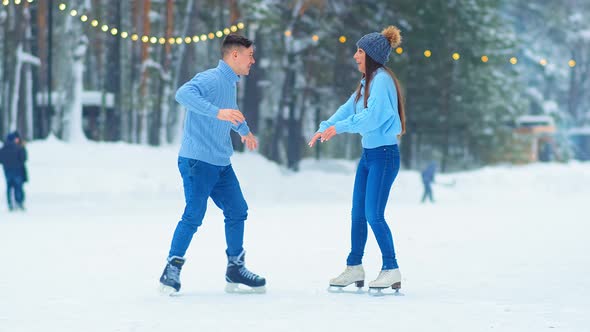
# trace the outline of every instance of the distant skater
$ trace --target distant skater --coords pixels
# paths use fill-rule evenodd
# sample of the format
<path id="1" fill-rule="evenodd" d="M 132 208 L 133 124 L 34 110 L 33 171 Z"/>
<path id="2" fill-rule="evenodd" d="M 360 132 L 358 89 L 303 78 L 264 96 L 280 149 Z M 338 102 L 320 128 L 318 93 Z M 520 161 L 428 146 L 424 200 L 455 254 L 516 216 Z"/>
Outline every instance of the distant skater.
<path id="1" fill-rule="evenodd" d="M 424 203 L 428 198 L 433 204 L 434 202 L 432 187 L 433 182 L 434 184 L 436 170 L 437 166 L 433 160 L 422 170 L 421 174 L 424 190 L 421 202 Z"/>
<path id="2" fill-rule="evenodd" d="M 26 166 L 27 156 L 27 152 L 18 132 L 17 131 L 7 134 L 6 140 L 3 146 L 0 150 L 0 162 L 3 166 L 6 183 L 6 191 L 7 203 L 9 211 L 25 210 L 24 202 L 25 200 L 24 183 L 28 181 L 28 176 Z"/>

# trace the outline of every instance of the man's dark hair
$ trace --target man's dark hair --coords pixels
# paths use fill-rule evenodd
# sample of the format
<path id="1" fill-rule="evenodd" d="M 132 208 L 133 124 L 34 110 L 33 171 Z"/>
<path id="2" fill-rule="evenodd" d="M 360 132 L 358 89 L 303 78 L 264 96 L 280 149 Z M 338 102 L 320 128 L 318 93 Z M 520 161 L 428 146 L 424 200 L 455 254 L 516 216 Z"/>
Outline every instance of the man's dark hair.
<path id="1" fill-rule="evenodd" d="M 226 55 L 232 48 L 238 46 L 238 47 L 243 46 L 241 47 L 249 48 L 253 43 L 254 42 L 243 36 L 235 34 L 229 34 L 224 38 L 221 49 L 222 57 Z"/>

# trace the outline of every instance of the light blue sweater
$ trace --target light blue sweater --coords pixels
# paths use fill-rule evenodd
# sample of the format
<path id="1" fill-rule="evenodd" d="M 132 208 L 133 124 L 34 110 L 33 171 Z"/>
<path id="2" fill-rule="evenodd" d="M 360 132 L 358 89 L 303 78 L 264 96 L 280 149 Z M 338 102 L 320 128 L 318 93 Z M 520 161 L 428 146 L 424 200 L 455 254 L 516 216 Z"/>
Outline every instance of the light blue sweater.
<path id="1" fill-rule="evenodd" d="M 230 130 L 234 130 L 242 136 L 248 135 L 250 131 L 245 121 L 236 126 L 230 122 L 220 120 L 216 118 L 220 109 L 238 109 L 236 89 L 239 78 L 227 63 L 220 59 L 217 67 L 199 73 L 192 79 L 179 88 L 176 94 L 176 100 L 187 109 L 181 146 L 179 156 L 202 161 L 219 166 L 226 166 L 231 163 L 230 158 L 233 153 L 233 148 L 230 135 Z"/>
<path id="2" fill-rule="evenodd" d="M 318 132 L 322 132 L 331 126 L 335 126 L 337 133 L 360 133 L 362 136 L 362 144 L 363 148 L 375 148 L 381 146 L 398 144 L 397 137 L 401 132 L 402 128 L 398 110 L 398 102 L 397 93 L 394 81 L 391 77 L 384 69 L 380 68 L 377 71 L 371 82 L 369 97 L 367 103 L 367 108 L 364 107 L 364 89 L 365 79 L 361 80 L 362 87 L 360 99 L 355 103 L 356 92 L 352 94 L 346 103 L 339 107 L 337 111 L 327 120 L 320 123 Z"/>

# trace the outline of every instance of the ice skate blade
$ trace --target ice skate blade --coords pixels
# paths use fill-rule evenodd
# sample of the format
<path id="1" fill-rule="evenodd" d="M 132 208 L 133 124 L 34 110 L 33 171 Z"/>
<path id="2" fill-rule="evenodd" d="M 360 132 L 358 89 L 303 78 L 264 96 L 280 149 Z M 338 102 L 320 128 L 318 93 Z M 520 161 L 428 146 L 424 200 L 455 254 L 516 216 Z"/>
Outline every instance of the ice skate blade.
<path id="1" fill-rule="evenodd" d="M 160 284 L 159 290 L 162 295 L 173 296 L 177 295 L 178 293 L 178 291 L 172 287 L 166 285 Z"/>
<path id="2" fill-rule="evenodd" d="M 404 296 L 406 295 L 400 292 L 399 293 L 399 288 L 394 288 L 393 291 L 389 291 L 385 292 L 385 290 L 387 290 L 391 287 L 370 287 L 368 293 L 371 296 L 377 297 L 388 296 Z"/>
<path id="3" fill-rule="evenodd" d="M 363 288 L 362 287 L 358 287 L 354 290 L 350 288 L 346 288 L 346 286 L 340 286 L 330 285 L 327 290 L 330 293 L 341 294 L 345 293 L 352 294 L 362 294 L 365 292 Z"/>
<path id="4" fill-rule="evenodd" d="M 227 293 L 234 294 L 265 294 L 266 290 L 265 286 L 255 287 L 250 287 L 245 285 L 239 286 L 242 284 L 234 283 L 227 283 L 225 288 L 225 292 Z"/>

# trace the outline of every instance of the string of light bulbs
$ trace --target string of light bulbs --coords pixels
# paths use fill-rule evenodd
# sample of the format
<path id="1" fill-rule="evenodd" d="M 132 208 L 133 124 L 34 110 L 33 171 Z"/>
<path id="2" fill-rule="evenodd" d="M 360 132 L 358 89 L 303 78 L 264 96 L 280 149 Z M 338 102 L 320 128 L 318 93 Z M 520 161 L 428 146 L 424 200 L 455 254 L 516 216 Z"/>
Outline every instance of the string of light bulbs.
<path id="1" fill-rule="evenodd" d="M 538 61 L 539 64 L 544 67 L 549 65 L 549 61 L 545 58 L 539 58 Z M 457 61 L 461 59 L 461 53 L 455 52 L 450 56 L 453 60 Z M 508 59 L 510 64 L 515 65 L 518 63 L 518 57 L 513 56 Z M 431 50 L 427 49 L 423 52 L 424 57 L 428 58 L 432 57 L 433 53 Z M 348 40 L 347 36 L 341 35 L 338 39 L 339 43 L 345 44 Z M 490 62 L 490 57 L 484 54 L 480 58 L 481 62 L 486 63 Z M 574 59 L 570 59 L 567 63 L 569 67 L 574 68 L 577 64 Z M 395 54 L 402 55 L 405 50 L 401 47 L 397 47 L 395 50 Z M 316 33 L 310 37 L 315 42 L 319 42 L 320 38 Z M 290 38 L 292 37 L 292 33 L 289 29 L 284 32 L 285 37 Z"/>
<path id="2" fill-rule="evenodd" d="M 98 18 L 92 19 L 89 15 L 75 9 L 70 9 L 66 3 L 62 2 L 58 5 L 59 11 L 70 15 L 70 16 L 79 18 L 81 22 L 88 24 L 93 28 L 96 28 L 113 36 L 134 41 L 140 41 L 144 43 L 159 44 L 163 45 L 167 43 L 173 45 L 196 43 L 223 37 L 237 31 L 245 28 L 245 24 L 241 22 L 231 26 L 215 32 L 204 33 L 191 36 L 179 36 L 166 38 L 161 36 L 145 35 L 140 35 L 136 33 L 131 33 L 123 30 L 117 27 L 110 26 L 101 22 Z M 25 2 L 32 3 L 36 0 L 12 0 L 14 4 L 19 5 Z M 7 6 L 10 4 L 11 0 L 6 0 L 2 0 L 2 5 Z"/>
<path id="3" fill-rule="evenodd" d="M 185 43 L 187 44 L 196 43 L 223 37 L 223 36 L 228 35 L 232 32 L 236 32 L 245 28 L 244 23 L 239 23 L 215 32 L 209 32 L 208 34 L 204 34 L 180 37 L 180 36 L 167 38 L 160 36 L 140 35 L 136 33 L 130 33 L 126 31 L 122 31 L 118 28 L 103 24 L 97 19 L 91 19 L 88 15 L 80 13 L 77 9 L 70 9 L 68 12 L 68 6 L 64 3 L 60 3 L 57 8 L 62 12 L 67 12 L 70 16 L 79 18 L 83 22 L 88 24 L 94 28 L 98 28 L 105 33 L 109 33 L 113 36 L 118 36 L 123 39 L 127 39 L 128 38 L 133 41 L 140 41 L 144 43 L 159 44 L 163 45 L 167 43 L 172 45 Z"/>
<path id="4" fill-rule="evenodd" d="M 88 15 L 80 13 L 77 9 L 68 9 L 68 5 L 62 2 L 58 5 L 58 9 L 62 12 L 67 13 L 73 17 L 77 17 L 83 22 L 89 24 L 92 28 L 97 28 L 106 33 L 110 33 L 113 36 L 118 36 L 123 39 L 129 39 L 133 41 L 140 41 L 144 43 L 159 44 L 163 45 L 167 43 L 173 45 L 188 44 L 202 42 L 222 37 L 231 33 L 246 28 L 244 23 L 239 23 L 215 32 L 210 32 L 206 34 L 180 37 L 171 37 L 167 38 L 163 37 L 143 35 L 121 31 L 117 27 L 113 27 L 106 24 L 101 24 L 98 19 L 91 19 Z M 546 58 L 540 58 L 537 63 L 544 67 L 550 64 Z M 36 0 L 12 0 L 15 5 L 19 5 L 25 2 L 32 3 Z M 457 62 L 461 59 L 461 53 L 455 52 L 450 57 Z M 338 41 L 343 44 L 348 43 L 348 39 L 345 35 L 338 36 Z M 513 65 L 517 65 L 519 61 L 515 56 L 508 58 L 508 62 Z M 428 59 L 434 55 L 432 51 L 428 49 L 423 52 L 424 57 Z M 480 59 L 482 63 L 489 63 L 490 57 L 486 55 L 482 55 Z M 570 59 L 567 63 L 570 68 L 574 68 L 577 64 L 574 59 Z M 397 47 L 394 52 L 399 55 L 403 54 L 405 50 L 401 47 Z M 310 38 L 317 43 L 320 39 L 319 35 L 313 34 Z M 292 33 L 289 29 L 284 32 L 285 37 L 292 38 Z M 10 4 L 11 0 L 1 0 L 4 7 Z"/>

